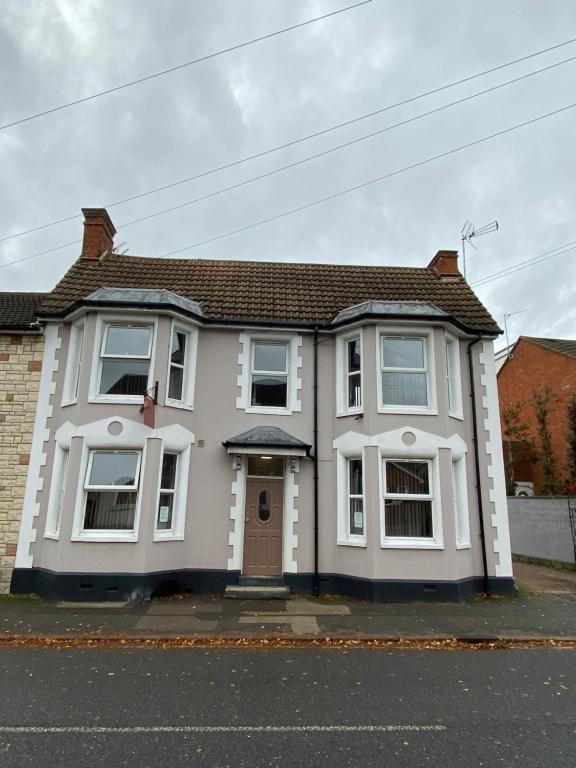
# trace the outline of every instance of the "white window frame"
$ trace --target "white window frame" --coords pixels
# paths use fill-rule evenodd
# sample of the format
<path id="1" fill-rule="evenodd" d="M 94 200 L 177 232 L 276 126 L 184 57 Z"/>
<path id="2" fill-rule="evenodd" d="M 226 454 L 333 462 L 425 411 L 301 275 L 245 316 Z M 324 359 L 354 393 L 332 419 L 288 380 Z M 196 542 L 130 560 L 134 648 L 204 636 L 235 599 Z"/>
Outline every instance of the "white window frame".
<path id="1" fill-rule="evenodd" d="M 362 414 L 364 411 L 364 363 L 363 330 L 361 327 L 353 331 L 336 337 L 336 386 L 337 408 L 337 417 Z M 355 340 L 359 340 L 360 344 L 360 386 L 361 390 L 360 397 L 361 402 L 359 406 L 348 406 L 348 394 L 349 380 L 352 374 L 357 376 L 358 372 L 351 374 L 348 368 L 348 343 Z"/>
<path id="2" fill-rule="evenodd" d="M 434 344 L 434 329 L 430 328 L 405 325 L 403 326 L 379 326 L 376 335 L 376 356 L 377 364 L 376 368 L 378 407 L 378 413 L 437 415 L 436 382 Z M 383 396 L 382 377 L 383 371 L 382 338 L 418 338 L 423 339 L 425 369 L 421 372 L 426 372 L 427 396 L 428 404 L 424 406 L 405 405 L 383 405 Z M 409 372 L 420 372 L 419 369 L 405 369 Z"/>
<path id="3" fill-rule="evenodd" d="M 85 337 L 85 325 L 84 320 L 71 324 L 69 332 L 69 340 L 66 367 L 61 405 L 63 407 L 77 403 L 78 397 L 79 385 Z"/>
<path id="4" fill-rule="evenodd" d="M 190 445 L 183 450 L 177 450 L 168 446 L 164 443 L 162 448 L 158 472 L 158 479 L 154 517 L 154 541 L 175 541 L 184 540 L 190 458 L 191 450 Z M 158 529 L 158 522 L 160 495 L 168 491 L 161 489 L 162 467 L 165 452 L 177 456 L 175 483 L 173 493 L 172 527 L 168 529 Z"/>
<path id="5" fill-rule="evenodd" d="M 367 547 L 367 515 L 366 492 L 366 464 L 364 450 L 358 451 L 337 451 L 337 543 L 341 546 Z M 362 535 L 350 533 L 350 513 L 349 508 L 350 502 L 349 481 L 349 460 L 362 460 L 362 491 L 364 522 L 364 530 Z"/>
<path id="6" fill-rule="evenodd" d="M 466 454 L 464 453 L 457 457 L 453 455 L 451 464 L 453 497 L 456 540 L 456 549 L 471 549 L 469 511 L 467 478 L 466 465 Z"/>
<path id="7" fill-rule="evenodd" d="M 64 498 L 68 476 L 69 458 L 69 450 L 61 448 L 57 443 L 55 445 L 49 496 L 44 536 L 46 538 L 59 540 L 61 524 Z"/>
<path id="8" fill-rule="evenodd" d="M 124 447 L 120 448 L 98 447 L 87 447 L 85 442 L 83 449 L 79 478 L 77 499 L 72 541 L 125 542 L 137 542 L 142 501 L 142 483 L 144 475 L 146 447 Z M 133 528 L 129 530 L 103 530 L 85 529 L 84 524 L 86 509 L 87 493 L 94 490 L 109 491 L 119 491 L 124 490 L 137 490 Z M 122 453 L 138 453 L 138 459 L 136 473 L 137 482 L 136 487 L 118 486 L 88 486 L 88 481 L 91 472 L 94 454 L 100 452 L 114 452 Z"/>
<path id="9" fill-rule="evenodd" d="M 292 415 L 292 413 L 301 411 L 300 392 L 302 388 L 302 381 L 298 374 L 303 365 L 300 351 L 302 344 L 302 337 L 296 334 L 260 333 L 241 333 L 239 339 L 242 348 L 237 361 L 241 367 L 241 372 L 238 377 L 237 383 L 240 388 L 240 393 L 236 401 L 236 408 L 247 413 L 278 415 Z M 287 347 L 287 402 L 286 407 L 251 406 L 251 394 L 252 364 L 254 352 L 254 346 L 256 342 L 285 343 Z"/>
<path id="10" fill-rule="evenodd" d="M 445 347 L 446 345 L 445 360 L 447 390 L 448 412 L 449 416 L 463 421 L 463 404 L 460 359 L 460 345 L 459 340 L 456 336 L 446 333 L 445 338 Z"/>
<path id="11" fill-rule="evenodd" d="M 165 406 L 190 410 L 194 410 L 194 402 L 196 369 L 198 334 L 198 329 L 194 326 L 188 325 L 178 321 L 173 320 L 171 324 L 168 354 Z M 185 334 L 186 338 L 186 344 L 184 360 L 183 366 L 171 363 L 171 354 L 173 334 L 177 332 Z M 173 366 L 183 368 L 182 400 L 179 400 L 169 397 L 169 391 L 171 371 Z"/>
<path id="12" fill-rule="evenodd" d="M 431 458 L 416 456 L 406 456 L 402 457 L 383 454 L 380 457 L 380 498 L 381 520 L 381 547 L 399 549 L 443 549 L 442 528 L 440 498 L 441 489 L 439 473 L 439 466 L 438 456 Z M 386 536 L 385 521 L 385 502 L 388 499 L 431 500 L 432 530 L 433 534 L 431 538 L 419 537 L 408 537 Z M 428 464 L 428 469 L 430 493 L 425 495 L 415 494 L 392 494 L 386 492 L 386 461 L 403 462 L 419 462 Z"/>
<path id="13" fill-rule="evenodd" d="M 149 360 L 149 368 L 147 384 L 147 390 L 152 387 L 154 380 L 154 372 L 158 321 L 156 316 L 152 316 L 145 313 L 136 314 L 98 315 L 96 325 L 92 368 L 91 373 L 89 402 L 104 402 L 120 404 L 142 404 L 144 395 L 107 395 L 99 393 L 102 370 L 102 359 L 117 359 L 118 356 L 106 355 L 103 352 L 106 343 L 107 329 L 111 326 L 149 326 L 152 330 L 148 352 L 148 357 L 125 355 L 120 356 L 128 360 Z"/>

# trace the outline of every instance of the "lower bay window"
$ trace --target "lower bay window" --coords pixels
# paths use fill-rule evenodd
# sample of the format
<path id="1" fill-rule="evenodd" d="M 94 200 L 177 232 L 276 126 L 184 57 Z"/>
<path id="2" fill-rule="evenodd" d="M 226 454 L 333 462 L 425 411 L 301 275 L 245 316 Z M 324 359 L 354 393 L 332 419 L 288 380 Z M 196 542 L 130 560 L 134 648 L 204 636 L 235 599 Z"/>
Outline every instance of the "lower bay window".
<path id="1" fill-rule="evenodd" d="M 382 464 L 383 504 L 383 546 L 416 547 L 441 546 L 438 537 L 435 509 L 435 493 L 434 462 L 429 460 L 384 458 Z"/>
<path id="2" fill-rule="evenodd" d="M 157 518 L 157 531 L 172 531 L 174 522 L 174 513 L 176 489 L 176 482 L 178 459 L 178 454 L 166 452 L 163 455 L 160 476 L 160 487 Z"/>
<path id="3" fill-rule="evenodd" d="M 348 467 L 348 534 L 351 536 L 365 536 L 364 511 L 363 480 L 363 463 L 361 458 L 356 459 L 350 459 L 347 461 Z"/>
<path id="4" fill-rule="evenodd" d="M 95 450 L 90 452 L 85 481 L 85 504 L 82 530 L 92 532 L 134 532 L 139 489 L 141 451 L 103 451 Z"/>
<path id="5" fill-rule="evenodd" d="M 366 514 L 365 491 L 365 467 L 362 454 L 344 455 L 338 452 L 337 457 L 338 513 L 338 544 L 352 546 L 366 547 Z"/>

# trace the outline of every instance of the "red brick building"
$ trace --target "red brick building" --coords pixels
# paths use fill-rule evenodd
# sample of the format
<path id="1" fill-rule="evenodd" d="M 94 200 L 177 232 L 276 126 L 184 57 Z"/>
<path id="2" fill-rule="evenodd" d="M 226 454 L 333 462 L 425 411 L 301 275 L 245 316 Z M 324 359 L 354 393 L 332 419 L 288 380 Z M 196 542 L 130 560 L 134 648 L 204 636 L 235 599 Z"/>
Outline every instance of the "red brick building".
<path id="1" fill-rule="evenodd" d="M 568 468 L 568 424 L 567 405 L 576 392 L 576 340 L 540 338 L 521 336 L 510 349 L 509 356 L 502 365 L 497 375 L 501 417 L 507 407 L 519 406 L 519 421 L 527 425 L 531 441 L 539 448 L 538 428 L 533 401 L 534 393 L 547 387 L 552 391 L 551 411 L 549 422 L 552 452 L 555 460 L 556 477 L 560 484 L 570 479 Z M 508 471 L 512 459 L 515 481 L 534 481 L 536 494 L 541 487 L 544 477 L 539 459 L 526 459 L 527 452 L 516 447 L 508 452 L 505 440 L 504 451 Z M 506 428 L 503 419 L 503 433 Z"/>

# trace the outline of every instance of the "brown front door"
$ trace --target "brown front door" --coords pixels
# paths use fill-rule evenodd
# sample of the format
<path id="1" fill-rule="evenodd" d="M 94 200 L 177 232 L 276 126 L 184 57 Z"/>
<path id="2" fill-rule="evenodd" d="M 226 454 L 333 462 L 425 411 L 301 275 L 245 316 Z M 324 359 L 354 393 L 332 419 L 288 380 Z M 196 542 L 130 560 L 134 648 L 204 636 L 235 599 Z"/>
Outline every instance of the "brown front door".
<path id="1" fill-rule="evenodd" d="M 247 576 L 275 576 L 282 575 L 282 536 L 283 514 L 283 480 L 270 478 L 248 478 L 246 484 L 243 574 Z"/>

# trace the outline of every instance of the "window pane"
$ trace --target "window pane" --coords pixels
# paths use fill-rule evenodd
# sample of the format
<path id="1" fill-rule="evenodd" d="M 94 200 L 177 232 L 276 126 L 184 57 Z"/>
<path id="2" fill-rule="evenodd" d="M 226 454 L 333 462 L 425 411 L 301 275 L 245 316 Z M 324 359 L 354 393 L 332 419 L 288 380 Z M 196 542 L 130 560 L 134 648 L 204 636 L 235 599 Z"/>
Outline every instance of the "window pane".
<path id="1" fill-rule="evenodd" d="M 402 406 L 406 405 L 421 406 L 428 405 L 426 373 L 407 373 L 383 371 L 382 378 L 382 397 L 383 405 L 395 405 Z"/>
<path id="2" fill-rule="evenodd" d="M 399 536 L 405 537 L 432 538 L 433 534 L 432 525 L 432 514 L 431 501 L 419 500 L 395 500 L 385 499 L 385 534 L 390 537 Z"/>
<path id="3" fill-rule="evenodd" d="M 136 473 L 138 462 L 138 453 L 134 452 L 98 452 L 93 454 L 93 458 L 88 485 L 95 486 L 134 486 L 136 483 Z"/>
<path id="4" fill-rule="evenodd" d="M 286 407 L 287 401 L 287 376 L 253 375 L 252 380 L 251 404 L 255 406 L 280 407 Z"/>
<path id="5" fill-rule="evenodd" d="M 177 459 L 177 454 L 169 453 L 164 453 L 162 462 L 161 481 L 161 489 L 167 490 L 175 488 L 175 483 Z"/>
<path id="6" fill-rule="evenodd" d="M 171 530 L 172 525 L 174 494 L 160 494 L 157 525 L 157 530 Z"/>
<path id="7" fill-rule="evenodd" d="M 362 474 L 362 460 L 358 459 L 349 460 L 349 493 L 352 495 L 362 495 L 363 491 Z"/>
<path id="8" fill-rule="evenodd" d="M 259 456 L 248 456 L 248 475 L 257 476 L 284 477 L 284 461 L 282 457 L 277 457 L 263 458 Z"/>
<path id="9" fill-rule="evenodd" d="M 282 372 L 286 370 L 286 344 L 280 344 L 256 342 L 254 346 L 254 366 L 253 370 L 258 371 L 277 371 Z"/>
<path id="10" fill-rule="evenodd" d="M 183 369 L 171 366 L 170 373 L 168 397 L 173 400 L 182 401 L 183 383 Z"/>
<path id="11" fill-rule="evenodd" d="M 271 507 L 271 503 L 270 492 L 264 489 L 259 492 L 258 514 L 260 521 L 267 522 L 270 518 Z"/>
<path id="12" fill-rule="evenodd" d="M 348 372 L 360 371 L 361 364 L 361 360 L 360 339 L 355 339 L 347 342 L 348 356 Z"/>
<path id="13" fill-rule="evenodd" d="M 351 498 L 350 500 L 350 533 L 354 535 L 364 535 L 364 522 L 363 499 Z"/>
<path id="14" fill-rule="evenodd" d="M 422 339 L 416 338 L 410 338 L 406 339 L 398 338 L 383 338 L 383 366 L 389 368 L 424 368 L 424 343 Z"/>
<path id="15" fill-rule="evenodd" d="M 186 333 L 176 331 L 172 335 L 171 358 L 171 362 L 184 366 L 186 339 Z"/>
<path id="16" fill-rule="evenodd" d="M 110 360 L 104 359 L 102 362 L 102 369 L 100 385 L 100 394 L 119 395 L 143 395 L 147 389 L 149 366 L 149 362 L 145 362 L 129 360 Z"/>
<path id="17" fill-rule="evenodd" d="M 348 407 L 358 407 L 362 405 L 361 396 L 361 374 L 359 373 L 348 376 Z"/>
<path id="18" fill-rule="evenodd" d="M 386 489 L 387 493 L 401 494 L 430 494 L 429 481 L 428 464 L 423 462 L 402 462 L 386 461 Z"/>
<path id="19" fill-rule="evenodd" d="M 134 521 L 137 495 L 136 491 L 102 491 L 98 492 L 88 492 L 87 497 L 84 526 L 85 530 L 132 530 L 134 526 Z"/>
<path id="20" fill-rule="evenodd" d="M 109 326 L 106 339 L 105 354 L 117 356 L 130 355 L 147 357 L 149 353 L 149 345 L 151 334 L 151 329 L 149 326 L 139 327 L 117 326 Z"/>

